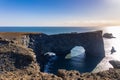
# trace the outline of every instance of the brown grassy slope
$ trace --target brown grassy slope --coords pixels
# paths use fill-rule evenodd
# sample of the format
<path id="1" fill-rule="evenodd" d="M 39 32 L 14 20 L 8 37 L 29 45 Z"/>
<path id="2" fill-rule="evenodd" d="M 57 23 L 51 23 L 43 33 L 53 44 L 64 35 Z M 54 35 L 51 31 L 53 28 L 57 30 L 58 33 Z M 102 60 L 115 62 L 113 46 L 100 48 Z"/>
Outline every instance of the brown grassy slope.
<path id="1" fill-rule="evenodd" d="M 30 50 L 27 48 L 25 48 L 25 47 L 18 44 L 10 43 L 12 42 L 6 43 L 4 43 L 9 41 L 0 40 L 0 80 L 60 80 L 62 79 L 52 74 L 43 73 L 39 71 L 40 69 L 36 61 L 35 53 Z"/>
<path id="2" fill-rule="evenodd" d="M 11 40 L 12 38 L 12 40 L 21 38 L 22 37 L 26 35 L 33 34 L 42 34 L 40 33 L 34 33 L 30 32 L 32 33 L 22 32 L 0 32 L 0 37 L 2 37 L 2 38 Z"/>
<path id="3" fill-rule="evenodd" d="M 0 38 L 3 38 L 1 39 L 12 41 L 17 44 L 21 44 L 24 45 L 24 40 L 28 40 L 26 39 L 30 36 L 27 35 L 34 34 L 32 35 L 37 34 L 43 34 L 41 33 L 34 33 L 20 32 L 0 32 Z"/>
<path id="4" fill-rule="evenodd" d="M 120 80 L 120 69 L 109 69 L 109 70 L 96 73 L 85 73 L 81 74 L 77 71 L 76 71 L 70 70 L 72 71 L 60 70 L 58 71 L 58 75 L 60 78 L 61 76 L 63 80 Z"/>

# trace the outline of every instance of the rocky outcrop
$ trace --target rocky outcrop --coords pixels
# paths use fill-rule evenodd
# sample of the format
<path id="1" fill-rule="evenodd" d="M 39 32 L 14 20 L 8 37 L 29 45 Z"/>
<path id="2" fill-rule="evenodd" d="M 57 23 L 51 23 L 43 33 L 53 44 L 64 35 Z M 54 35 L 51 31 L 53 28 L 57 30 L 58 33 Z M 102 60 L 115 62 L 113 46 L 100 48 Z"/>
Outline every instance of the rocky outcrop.
<path id="1" fill-rule="evenodd" d="M 120 61 L 114 60 L 110 60 L 109 63 L 116 69 L 120 69 Z"/>
<path id="2" fill-rule="evenodd" d="M 71 79 L 76 80 L 81 80 L 80 75 L 81 74 L 77 71 L 73 70 L 69 71 L 62 69 L 60 70 L 58 70 L 58 74 L 57 74 L 60 78 L 61 76 L 63 80 L 73 80 Z"/>
<path id="3" fill-rule="evenodd" d="M 110 38 L 108 39 L 113 38 L 117 38 L 113 36 L 112 33 L 104 33 L 103 37 L 106 38 Z"/>
<path id="4" fill-rule="evenodd" d="M 85 50 L 86 55 L 98 56 L 101 57 L 99 56 L 103 57 L 105 56 L 104 49 L 104 47 L 102 35 L 102 31 L 98 31 L 94 32 L 82 33 L 77 33 L 65 34 L 53 35 L 49 36 L 49 39 L 45 40 L 44 44 L 46 45 L 44 46 L 49 46 L 50 49 L 47 48 L 47 50 L 51 50 L 51 52 L 54 52 L 60 54 L 64 53 L 65 54 L 70 53 L 70 51 L 73 47 L 78 46 L 82 46 L 86 49 Z M 46 49 L 45 47 L 44 49 Z"/>
<path id="5" fill-rule="evenodd" d="M 62 79 L 58 77 L 50 74 L 46 74 L 39 71 L 39 69 L 43 67 L 41 63 L 43 62 L 44 64 L 44 58 L 42 55 L 47 52 L 53 52 L 57 54 L 55 55 L 65 55 L 70 52 L 71 49 L 76 46 L 82 46 L 84 47 L 86 51 L 85 53 L 88 55 L 103 57 L 104 57 L 104 48 L 102 36 L 102 31 L 94 31 L 96 32 L 78 33 L 68 33 L 64 34 L 48 35 L 41 33 L 1 33 L 0 36 L 1 37 L 0 40 L 0 64 L 1 62 L 0 69 L 0 73 L 1 71 L 3 75 L 4 73 L 3 77 L 5 77 L 5 75 L 10 75 L 11 74 L 14 78 L 17 74 L 18 75 L 22 76 L 20 77 L 25 77 L 25 75 L 30 77 L 31 76 L 35 76 L 34 79 L 37 75 L 41 80 L 44 78 L 44 80 L 47 75 L 46 80 L 49 75 L 49 79 L 55 80 L 60 79 Z M 40 63 L 40 67 L 38 66 L 37 62 Z M 37 57 L 37 61 L 36 63 L 36 59 Z M 36 74 L 36 75 L 33 74 L 37 73 Z M 32 52 L 33 50 L 34 52 Z M 35 52 L 35 54 L 33 53 Z"/>
<path id="6" fill-rule="evenodd" d="M 84 52 L 88 55 L 103 57 L 105 56 L 104 47 L 104 45 L 102 35 L 102 31 L 96 31 L 94 32 L 78 33 L 69 33 L 63 34 L 49 35 L 41 34 L 33 35 L 29 35 L 30 39 L 30 43 L 29 47 L 33 48 L 36 52 L 37 54 L 39 51 L 39 55 L 40 53 L 43 54 L 47 52 L 53 52 L 59 55 L 60 54 L 68 54 L 73 47 L 78 46 L 83 46 L 85 49 L 86 51 Z"/>
<path id="7" fill-rule="evenodd" d="M 61 78 L 56 76 L 56 75 L 44 73 L 40 72 L 40 68 L 36 60 L 36 56 L 34 52 L 31 51 L 31 49 L 29 49 L 24 46 L 22 46 L 18 44 L 17 45 L 14 43 L 8 40 L 2 40 L 1 38 L 0 42 L 1 46 L 0 44 L 0 80 L 49 80 L 47 79 L 52 80 L 62 80 Z"/>
<path id="8" fill-rule="evenodd" d="M 64 70 L 60 70 L 58 71 L 58 75 L 60 78 L 61 76 L 63 80 L 119 80 L 120 78 L 120 69 L 109 69 L 109 70 L 101 72 L 95 73 L 86 73 L 80 74 L 79 72 L 71 70 L 71 71 Z"/>
<path id="9" fill-rule="evenodd" d="M 101 59 L 105 56 L 104 47 L 104 45 L 102 35 L 102 31 L 94 31 L 94 32 L 78 33 L 66 33 L 62 34 L 48 35 L 42 33 L 38 34 L 29 34 L 29 45 L 28 47 L 33 49 L 33 50 L 36 54 L 37 62 L 40 63 L 41 69 L 42 72 L 44 67 L 43 65 L 45 64 L 45 59 L 44 54 L 48 52 L 52 52 L 57 54 L 55 55 L 65 55 L 69 53 L 70 53 L 71 49 L 75 47 L 76 46 L 80 46 L 84 47 L 85 51 L 86 57 L 89 56 L 99 57 Z"/>
<path id="10" fill-rule="evenodd" d="M 37 59 L 37 61 L 40 65 L 42 70 L 44 67 L 45 59 L 44 54 L 48 52 L 52 52 L 57 54 L 55 55 L 65 55 L 69 53 L 70 53 L 71 49 L 75 47 L 76 46 L 80 46 L 84 47 L 85 51 L 86 57 L 88 56 L 101 57 L 101 59 L 105 56 L 104 47 L 104 45 L 102 35 L 102 31 L 94 31 L 94 32 L 78 33 L 67 33 L 61 34 L 49 35 L 42 33 L 0 33 L 0 37 L 4 39 L 7 39 L 13 43 L 17 45 L 18 45 L 18 44 L 27 48 L 31 48 L 32 51 L 33 49 L 33 53 L 34 51 Z"/>
<path id="11" fill-rule="evenodd" d="M 0 72 L 13 71 L 15 71 L 21 69 L 25 69 L 30 68 L 33 64 L 33 66 L 36 65 L 37 65 L 36 68 L 37 66 L 36 70 L 39 71 L 39 67 L 37 63 L 36 62 L 36 57 L 34 53 L 28 49 L 23 46 L 17 45 L 10 42 L 9 41 L 1 40 L 0 43 L 6 42 L 8 43 L 0 45 Z"/>
<path id="12" fill-rule="evenodd" d="M 69 33 L 59 34 L 51 35 L 47 35 L 43 33 L 0 33 L 0 37 L 5 38 L 3 39 L 8 39 L 17 44 L 21 44 L 23 46 L 28 47 L 34 50 L 34 51 L 37 55 L 37 56 L 41 54 L 43 54 L 47 52 L 53 52 L 57 54 L 68 54 L 73 47 L 78 46 L 83 46 L 85 49 L 86 51 L 84 52 L 88 55 L 103 57 L 105 56 L 104 51 L 104 45 L 102 35 L 102 31 L 96 31 L 94 32 L 78 33 Z"/>

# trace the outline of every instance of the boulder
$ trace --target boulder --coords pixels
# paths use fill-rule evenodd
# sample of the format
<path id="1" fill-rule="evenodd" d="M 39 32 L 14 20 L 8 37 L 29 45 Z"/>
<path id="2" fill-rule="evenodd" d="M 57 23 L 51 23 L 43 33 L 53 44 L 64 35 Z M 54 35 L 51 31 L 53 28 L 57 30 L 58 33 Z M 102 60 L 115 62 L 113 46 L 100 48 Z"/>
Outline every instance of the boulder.
<path id="1" fill-rule="evenodd" d="M 115 68 L 120 69 L 120 61 L 114 60 L 110 60 L 109 63 Z"/>
<path id="2" fill-rule="evenodd" d="M 43 55 L 45 56 L 56 56 L 56 54 L 52 52 L 48 52 Z"/>
<path id="3" fill-rule="evenodd" d="M 9 41 L 4 40 L 0 39 L 0 45 L 9 44 Z"/>
<path id="4" fill-rule="evenodd" d="M 112 33 L 106 33 L 102 36 L 105 38 L 117 38 L 113 36 Z"/>
<path id="5" fill-rule="evenodd" d="M 61 70 L 58 70 L 58 75 L 57 73 L 58 76 L 63 78 L 63 80 L 81 80 L 80 75 L 81 74 L 77 71 L 73 70 L 69 71 L 63 69 L 59 69 Z"/>

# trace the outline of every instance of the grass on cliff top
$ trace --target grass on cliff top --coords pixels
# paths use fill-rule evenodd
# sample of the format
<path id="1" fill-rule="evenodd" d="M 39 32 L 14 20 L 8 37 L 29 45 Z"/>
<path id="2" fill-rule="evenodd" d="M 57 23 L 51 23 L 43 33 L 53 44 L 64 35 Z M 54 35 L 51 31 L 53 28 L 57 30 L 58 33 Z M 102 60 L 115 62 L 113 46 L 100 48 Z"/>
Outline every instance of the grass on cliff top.
<path id="1" fill-rule="evenodd" d="M 9 35 L 7 36 L 11 35 L 12 37 L 12 35 L 16 36 L 23 35 L 36 34 L 41 34 L 43 33 L 33 32 L 0 32 L 0 35 Z"/>
<path id="2" fill-rule="evenodd" d="M 19 43 L 21 43 L 21 40 L 25 38 L 27 37 L 25 36 L 32 34 L 33 35 L 37 35 L 38 33 L 38 35 L 43 33 L 39 33 L 29 32 L 0 32 L 0 38 L 5 39 L 11 40 L 15 40 Z"/>

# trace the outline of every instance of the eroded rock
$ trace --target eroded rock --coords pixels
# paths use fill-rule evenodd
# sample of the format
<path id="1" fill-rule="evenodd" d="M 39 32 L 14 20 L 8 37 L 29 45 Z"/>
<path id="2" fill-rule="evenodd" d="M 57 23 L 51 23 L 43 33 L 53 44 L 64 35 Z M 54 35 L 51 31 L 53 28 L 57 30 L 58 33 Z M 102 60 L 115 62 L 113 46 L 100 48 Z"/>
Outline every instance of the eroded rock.
<path id="1" fill-rule="evenodd" d="M 110 60 L 109 63 L 115 68 L 120 69 L 120 61 L 114 60 Z"/>
<path id="2" fill-rule="evenodd" d="M 104 33 L 103 37 L 106 38 L 110 38 L 108 39 L 113 38 L 117 38 L 115 37 L 114 37 L 112 33 Z"/>

